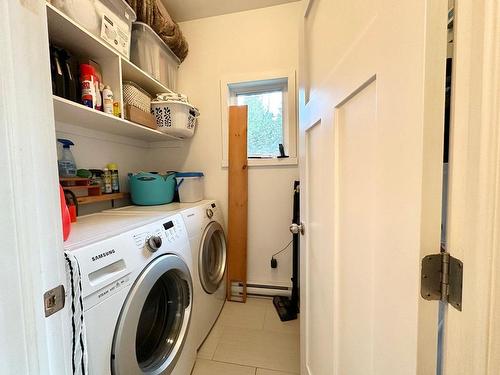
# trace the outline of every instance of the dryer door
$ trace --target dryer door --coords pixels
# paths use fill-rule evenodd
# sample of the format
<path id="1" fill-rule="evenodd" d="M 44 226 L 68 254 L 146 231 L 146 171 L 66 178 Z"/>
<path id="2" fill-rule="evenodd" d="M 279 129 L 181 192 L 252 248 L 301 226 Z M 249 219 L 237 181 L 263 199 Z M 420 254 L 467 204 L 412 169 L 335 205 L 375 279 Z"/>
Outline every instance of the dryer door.
<path id="1" fill-rule="evenodd" d="M 111 367 L 114 375 L 135 375 L 142 374 L 155 375 L 170 372 L 174 367 L 179 357 L 186 338 L 192 309 L 192 282 L 188 267 L 182 259 L 175 255 L 168 254 L 158 257 L 147 266 L 137 279 L 131 290 L 123 307 L 119 318 L 114 336 L 111 359 Z"/>
<path id="2" fill-rule="evenodd" d="M 227 256 L 226 251 L 226 238 L 222 226 L 217 222 L 210 222 L 206 228 L 202 238 L 199 256 L 199 270 L 200 280 L 203 288 L 207 293 L 212 294 L 216 292 L 223 280 L 226 269 L 226 260 Z"/>

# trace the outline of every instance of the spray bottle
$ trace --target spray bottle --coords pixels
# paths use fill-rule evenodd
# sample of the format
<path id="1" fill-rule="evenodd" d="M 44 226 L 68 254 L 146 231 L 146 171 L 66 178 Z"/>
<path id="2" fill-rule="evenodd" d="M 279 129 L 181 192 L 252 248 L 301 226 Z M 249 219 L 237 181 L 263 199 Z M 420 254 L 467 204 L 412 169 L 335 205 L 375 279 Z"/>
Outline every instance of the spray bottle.
<path id="1" fill-rule="evenodd" d="M 62 144 L 63 148 L 60 156 L 58 160 L 58 165 L 59 175 L 61 178 L 74 177 L 76 176 L 77 170 L 75 161 L 71 151 L 69 148 L 75 144 L 71 141 L 66 139 L 58 139 L 57 141 Z"/>

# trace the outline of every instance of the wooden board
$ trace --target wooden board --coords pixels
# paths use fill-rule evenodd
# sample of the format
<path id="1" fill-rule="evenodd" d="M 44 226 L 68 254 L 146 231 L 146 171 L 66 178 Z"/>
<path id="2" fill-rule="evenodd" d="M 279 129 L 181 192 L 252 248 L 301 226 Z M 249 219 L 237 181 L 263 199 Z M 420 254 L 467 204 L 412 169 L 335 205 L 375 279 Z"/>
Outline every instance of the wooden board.
<path id="1" fill-rule="evenodd" d="M 95 196 L 76 197 L 79 205 L 90 204 L 98 202 L 115 200 L 120 199 L 128 199 L 129 197 L 129 193 L 114 193 L 112 194 L 104 194 L 96 196 Z"/>
<path id="2" fill-rule="evenodd" d="M 248 196 L 247 129 L 247 106 L 231 106 L 229 109 L 229 135 L 228 139 L 229 147 L 228 159 L 229 163 L 228 174 L 228 246 L 228 279 L 227 296 L 228 300 L 242 302 L 246 302 L 247 280 L 247 258 Z M 232 292 L 232 286 L 236 284 L 242 285 L 242 292 L 237 294 Z"/>

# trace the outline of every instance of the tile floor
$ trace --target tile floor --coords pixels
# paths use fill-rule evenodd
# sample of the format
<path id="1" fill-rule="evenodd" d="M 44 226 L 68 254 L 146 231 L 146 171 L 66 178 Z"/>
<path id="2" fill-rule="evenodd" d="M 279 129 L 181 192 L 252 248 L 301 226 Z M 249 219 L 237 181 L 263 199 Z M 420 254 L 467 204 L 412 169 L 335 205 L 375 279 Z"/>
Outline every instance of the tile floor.
<path id="1" fill-rule="evenodd" d="M 275 310 L 271 299 L 257 298 L 249 298 L 246 304 L 227 301 L 219 318 L 212 331 L 198 352 L 198 358 L 191 375 L 288 375 L 299 374 L 300 370 L 299 329 L 299 321 L 281 322 Z"/>

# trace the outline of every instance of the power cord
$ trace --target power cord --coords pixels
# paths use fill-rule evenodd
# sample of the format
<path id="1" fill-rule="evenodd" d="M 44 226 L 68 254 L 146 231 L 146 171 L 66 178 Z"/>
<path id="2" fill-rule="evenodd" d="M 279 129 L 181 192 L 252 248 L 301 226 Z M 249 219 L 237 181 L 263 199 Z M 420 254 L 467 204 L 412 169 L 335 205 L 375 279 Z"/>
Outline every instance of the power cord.
<path id="1" fill-rule="evenodd" d="M 281 253 L 286 250 L 292 244 L 293 240 L 293 238 L 284 248 L 272 255 L 271 262 L 271 268 L 277 268 L 278 263 L 277 260 L 276 258 L 275 260 L 275 256 Z"/>

